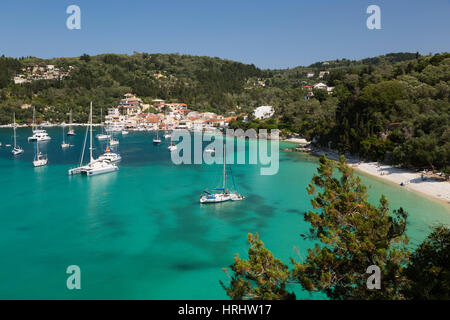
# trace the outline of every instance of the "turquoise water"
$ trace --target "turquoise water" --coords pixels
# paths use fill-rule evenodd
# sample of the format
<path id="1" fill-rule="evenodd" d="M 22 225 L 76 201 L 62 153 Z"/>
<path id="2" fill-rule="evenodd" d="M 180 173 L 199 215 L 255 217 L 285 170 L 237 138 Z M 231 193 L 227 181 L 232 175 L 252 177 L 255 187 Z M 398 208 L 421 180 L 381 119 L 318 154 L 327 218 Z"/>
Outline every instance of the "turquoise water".
<path id="1" fill-rule="evenodd" d="M 0 299 L 41 299 L 218 299 L 227 298 L 218 281 L 227 279 L 221 269 L 232 263 L 235 252 L 245 257 L 247 249 L 247 232 L 258 232 L 268 248 L 285 261 L 296 256 L 294 246 L 304 253 L 311 244 L 298 236 L 308 230 L 308 225 L 303 221 L 302 213 L 312 207 L 305 189 L 317 167 L 317 160 L 305 155 L 294 153 L 280 153 L 280 169 L 278 175 L 261 177 L 258 165 L 235 165 L 233 169 L 239 191 L 247 196 L 247 200 L 213 205 L 200 205 L 198 199 L 203 188 L 216 186 L 220 181 L 220 165 L 175 165 L 171 163 L 166 141 L 157 147 L 152 145 L 152 133 L 131 132 L 128 136 L 118 136 L 120 143 L 119 150 L 123 158 L 118 172 L 89 178 L 78 176 L 68 177 L 67 170 L 78 163 L 85 128 L 79 128 L 76 137 L 71 138 L 75 148 L 60 150 L 61 128 L 47 130 L 54 139 L 40 148 L 49 155 L 49 166 L 41 168 L 32 168 L 33 146 L 25 140 L 31 133 L 31 129 L 18 129 L 18 142 L 26 151 L 15 160 L 4 145 L 11 142 L 12 129 L 0 129 L 0 186 Z M 402 206 L 410 213 L 408 231 L 414 246 L 427 235 L 429 226 L 438 222 L 450 224 L 450 211 L 448 205 L 428 199 L 398 187 L 363 176 L 363 182 L 370 186 L 371 199 L 375 200 L 383 193 L 387 195 L 393 209 Z M 66 287 L 66 267 L 74 264 L 80 266 L 82 275 L 82 290 L 69 291 Z M 320 295 L 310 295 L 295 287 L 299 298 L 324 298 Z M 97 150 L 104 148 L 95 140 Z"/>

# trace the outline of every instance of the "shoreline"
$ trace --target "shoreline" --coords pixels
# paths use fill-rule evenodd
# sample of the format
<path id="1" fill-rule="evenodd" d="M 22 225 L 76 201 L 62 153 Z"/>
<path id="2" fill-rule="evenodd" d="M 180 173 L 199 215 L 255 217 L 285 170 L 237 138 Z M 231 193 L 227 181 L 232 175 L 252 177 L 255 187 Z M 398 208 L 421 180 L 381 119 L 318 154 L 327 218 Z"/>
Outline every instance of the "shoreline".
<path id="1" fill-rule="evenodd" d="M 420 194 L 428 198 L 439 202 L 448 205 L 450 204 L 450 181 L 444 181 L 440 180 L 435 177 L 424 174 L 422 179 L 422 172 L 415 172 L 410 170 L 397 167 L 376 162 L 369 162 L 361 161 L 359 158 L 346 155 L 347 162 L 350 167 L 359 173 L 378 179 L 381 181 L 393 184 L 400 188 L 403 188 Z M 340 154 L 335 151 L 315 148 L 314 150 L 296 151 L 298 152 L 311 155 L 315 157 L 320 157 L 323 153 L 327 158 L 338 161 Z"/>
<path id="2" fill-rule="evenodd" d="M 440 201 L 441 203 L 450 204 L 450 182 L 440 180 L 423 174 L 424 179 L 422 179 L 422 173 L 400 168 L 394 166 L 383 164 L 376 162 L 365 162 L 353 157 L 346 156 L 347 161 L 349 166 L 356 171 L 379 179 L 383 181 L 395 184 L 397 187 L 402 188 L 419 193 L 422 195 L 432 199 Z M 332 151 L 317 150 L 309 153 L 314 156 L 319 156 L 323 154 L 328 158 L 337 161 L 339 158 L 339 153 Z"/>

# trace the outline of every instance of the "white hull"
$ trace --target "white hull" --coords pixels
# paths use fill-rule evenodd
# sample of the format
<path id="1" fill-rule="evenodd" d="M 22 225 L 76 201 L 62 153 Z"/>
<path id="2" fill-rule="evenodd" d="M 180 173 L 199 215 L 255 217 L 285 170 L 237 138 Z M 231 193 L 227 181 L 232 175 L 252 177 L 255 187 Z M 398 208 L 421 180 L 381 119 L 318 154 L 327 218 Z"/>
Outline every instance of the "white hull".
<path id="1" fill-rule="evenodd" d="M 200 203 L 215 203 L 224 202 L 232 200 L 230 194 L 218 193 L 217 194 L 205 195 L 200 198 Z"/>
<path id="2" fill-rule="evenodd" d="M 61 144 L 61 148 L 66 149 L 64 148 L 69 148 L 70 146 L 70 145 L 66 143 L 62 143 L 64 144 Z"/>
<path id="3" fill-rule="evenodd" d="M 99 140 L 104 140 L 109 139 L 112 137 L 109 135 L 104 134 L 100 134 L 95 137 Z"/>
<path id="4" fill-rule="evenodd" d="M 42 160 L 37 160 L 33 161 L 33 166 L 36 167 L 44 166 L 48 164 L 48 159 L 40 159 Z"/>
<path id="5" fill-rule="evenodd" d="M 13 155 L 16 155 L 14 156 L 24 153 L 24 150 L 19 147 L 17 148 L 15 148 L 11 151 Z"/>
<path id="6" fill-rule="evenodd" d="M 169 151 L 171 151 L 172 152 L 177 150 L 177 146 L 175 145 L 171 146 L 168 147 Z"/>
<path id="7" fill-rule="evenodd" d="M 102 155 L 98 158 L 99 161 L 103 161 L 105 160 L 110 162 L 113 163 L 121 161 L 122 158 L 121 157 L 119 154 L 110 152 L 108 152 Z"/>

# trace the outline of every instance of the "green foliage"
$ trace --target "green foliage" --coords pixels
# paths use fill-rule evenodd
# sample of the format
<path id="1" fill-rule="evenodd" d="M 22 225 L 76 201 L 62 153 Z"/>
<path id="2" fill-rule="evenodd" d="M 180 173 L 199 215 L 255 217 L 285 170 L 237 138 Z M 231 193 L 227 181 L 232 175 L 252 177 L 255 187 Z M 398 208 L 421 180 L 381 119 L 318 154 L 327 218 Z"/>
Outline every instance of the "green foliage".
<path id="1" fill-rule="evenodd" d="M 248 252 L 249 260 L 241 259 L 236 253 L 233 264 L 230 267 L 234 275 L 230 276 L 228 270 L 224 267 L 224 272 L 230 277 L 229 286 L 220 281 L 221 286 L 226 290 L 228 296 L 234 300 L 278 300 L 295 299 L 295 294 L 286 290 L 286 285 L 290 274 L 287 266 L 278 259 L 274 258 L 273 254 L 269 250 L 265 248 L 263 243 L 259 238 L 258 234 L 253 235 L 249 233 L 248 240 L 250 247 Z"/>
<path id="2" fill-rule="evenodd" d="M 410 259 L 410 263 L 406 269 L 405 274 L 409 281 L 408 285 L 403 292 L 408 299 L 419 299 L 423 300 L 434 299 L 450 300 L 450 272 L 449 268 L 450 262 L 450 229 L 442 225 L 434 228 L 432 233 L 425 240 L 416 250 L 412 255 Z"/>
<path id="3" fill-rule="evenodd" d="M 406 232 L 407 213 L 401 208 L 390 213 L 387 199 L 382 196 L 377 207 L 369 203 L 366 188 L 357 177 L 353 177 L 353 170 L 346 164 L 344 156 L 337 163 L 322 156 L 318 170 L 307 189 L 309 194 L 313 196 L 312 203 L 314 209 L 304 214 L 304 219 L 311 224 L 309 235 L 302 236 L 316 241 L 315 246 L 307 251 L 307 256 L 302 258 L 301 262 L 291 259 L 293 266 L 292 271 L 264 247 L 258 236 L 249 235 L 250 248 L 248 260 L 240 259 L 236 254 L 234 263 L 231 265 L 232 275 L 225 269 L 231 280 L 229 286 L 221 285 L 232 299 L 289 299 L 296 297 L 285 288 L 288 283 L 299 283 L 308 292 L 323 292 L 331 299 L 343 300 L 354 299 L 364 300 L 379 299 L 448 299 L 450 290 L 450 228 L 442 226 L 437 227 L 419 247 L 412 253 L 407 249 L 408 239 Z M 381 290 L 367 288 L 367 267 L 375 265 L 380 268 Z"/>
<path id="4" fill-rule="evenodd" d="M 157 98 L 173 102 L 186 102 L 192 110 L 217 112 L 224 114 L 230 110 L 251 114 L 254 108 L 263 105 L 272 105 L 276 112 L 272 121 L 256 121 L 250 118 L 249 123 L 238 121 L 232 125 L 243 129 L 278 128 L 287 133 L 295 132 L 310 140 L 315 139 L 319 145 L 333 147 L 342 152 L 347 151 L 358 154 L 371 160 L 389 159 L 394 164 L 400 164 L 412 167 L 427 167 L 448 172 L 450 141 L 450 54 L 446 53 L 423 57 L 415 53 L 398 53 L 355 61 L 344 59 L 317 63 L 310 66 L 279 70 L 261 70 L 254 66 L 217 58 L 199 57 L 189 55 L 134 53 L 133 55 L 107 54 L 95 56 L 84 55 L 76 58 L 39 59 L 34 57 L 16 59 L 0 57 L 0 124 L 10 123 L 12 112 L 16 112 L 19 123 L 27 122 L 30 116 L 29 111 L 20 109 L 22 104 L 31 104 L 39 108 L 47 107 L 47 111 L 42 113 L 42 120 L 57 122 L 67 121 L 68 110 L 74 109 L 74 121 L 85 121 L 87 107 L 92 99 L 95 112 L 113 106 L 124 93 L 133 92 L 147 101 Z M 69 77 L 61 81 L 36 81 L 16 86 L 11 79 L 25 67 L 37 65 L 52 64 L 60 68 L 74 67 Z M 325 90 L 314 90 L 314 99 L 305 100 L 307 93 L 303 86 L 319 81 L 318 73 L 325 70 L 331 73 L 321 80 L 336 88 L 331 96 Z M 307 79 L 306 72 L 314 72 L 316 77 Z"/>
<path id="5" fill-rule="evenodd" d="M 311 211 L 305 214 L 305 220 L 311 224 L 310 237 L 320 242 L 313 249 L 309 249 L 306 259 L 301 263 L 295 262 L 293 276 L 307 291 L 324 291 L 330 299 L 398 299 L 401 280 L 402 265 L 407 261 L 408 253 L 406 246 L 408 239 L 405 233 L 407 213 L 401 208 L 390 214 L 387 199 L 382 195 L 378 208 L 367 201 L 366 187 L 361 184 L 359 177 L 354 178 L 352 169 L 348 167 L 343 157 L 337 162 L 331 161 L 322 156 L 318 170 L 319 175 L 314 175 L 312 182 L 308 187 L 308 193 L 314 196 L 312 200 L 312 206 L 319 212 Z M 371 265 L 376 265 L 381 269 L 382 286 L 381 290 L 368 290 L 366 286 L 367 276 L 364 271 Z M 339 176 L 335 177 L 335 169 L 337 169 Z"/>

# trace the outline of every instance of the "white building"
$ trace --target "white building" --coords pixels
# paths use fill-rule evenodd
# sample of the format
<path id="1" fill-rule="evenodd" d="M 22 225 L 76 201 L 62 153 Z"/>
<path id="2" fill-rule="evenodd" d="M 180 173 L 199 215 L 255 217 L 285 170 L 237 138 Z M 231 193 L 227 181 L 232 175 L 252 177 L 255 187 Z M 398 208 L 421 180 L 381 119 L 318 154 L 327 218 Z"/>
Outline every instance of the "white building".
<path id="1" fill-rule="evenodd" d="M 272 117 L 275 111 L 274 110 L 272 106 L 261 106 L 257 108 L 256 108 L 254 112 L 254 114 L 255 118 L 260 119 L 266 119 Z"/>

